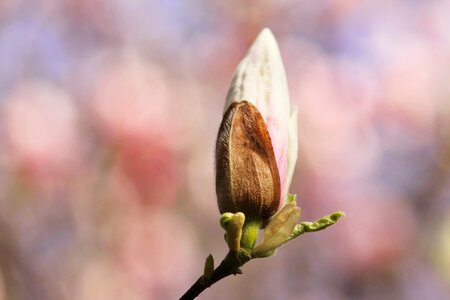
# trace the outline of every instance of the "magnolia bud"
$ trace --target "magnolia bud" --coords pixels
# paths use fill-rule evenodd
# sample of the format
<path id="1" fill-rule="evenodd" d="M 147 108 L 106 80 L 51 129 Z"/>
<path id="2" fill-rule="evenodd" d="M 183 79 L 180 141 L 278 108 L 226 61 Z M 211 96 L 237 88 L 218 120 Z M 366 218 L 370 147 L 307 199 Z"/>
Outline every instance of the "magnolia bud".
<path id="1" fill-rule="evenodd" d="M 225 113 L 219 131 L 216 146 L 216 190 L 220 213 L 230 212 L 234 213 L 241 212 L 245 214 L 246 219 L 258 222 L 261 226 L 265 225 L 271 216 L 275 214 L 280 204 L 280 177 L 269 132 L 263 118 L 256 107 L 247 101 L 233 102 Z"/>

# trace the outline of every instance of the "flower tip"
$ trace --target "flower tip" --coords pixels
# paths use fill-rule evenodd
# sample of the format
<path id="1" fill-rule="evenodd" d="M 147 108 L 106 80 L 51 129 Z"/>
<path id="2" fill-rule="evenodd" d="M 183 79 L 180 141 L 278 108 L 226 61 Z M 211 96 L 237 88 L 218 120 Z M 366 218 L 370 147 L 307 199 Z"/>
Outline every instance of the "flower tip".
<path id="1" fill-rule="evenodd" d="M 267 28 L 263 28 L 258 35 L 257 39 L 265 39 L 263 40 L 271 39 L 275 39 L 275 38 L 272 32 L 269 28 L 265 27 Z"/>
<path id="2" fill-rule="evenodd" d="M 275 46 L 278 48 L 278 45 L 275 37 L 271 30 L 268 28 L 263 28 L 256 38 L 254 42 L 254 45 L 258 45 L 258 48 L 269 48 L 269 49 Z"/>

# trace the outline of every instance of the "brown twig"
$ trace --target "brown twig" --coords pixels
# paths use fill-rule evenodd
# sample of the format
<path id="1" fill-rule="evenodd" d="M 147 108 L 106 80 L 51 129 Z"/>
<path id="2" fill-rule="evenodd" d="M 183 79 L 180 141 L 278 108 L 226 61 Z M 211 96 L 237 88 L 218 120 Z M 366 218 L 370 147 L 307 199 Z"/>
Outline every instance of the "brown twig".
<path id="1" fill-rule="evenodd" d="M 207 288 L 224 278 L 230 275 L 242 274 L 240 267 L 250 260 L 250 256 L 248 252 L 242 249 L 238 252 L 229 252 L 225 258 L 209 277 L 202 275 L 189 289 L 179 300 L 190 300 L 194 299 Z"/>

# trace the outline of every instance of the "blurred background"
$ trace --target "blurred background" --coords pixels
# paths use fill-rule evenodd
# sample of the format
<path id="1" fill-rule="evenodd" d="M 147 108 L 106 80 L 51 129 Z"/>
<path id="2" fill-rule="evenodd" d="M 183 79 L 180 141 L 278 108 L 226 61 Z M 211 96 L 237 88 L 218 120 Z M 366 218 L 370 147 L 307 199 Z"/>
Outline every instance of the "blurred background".
<path id="1" fill-rule="evenodd" d="M 313 1 L 112 0 L 0 0 L 0 299 L 98 299 L 178 299 L 201 274 L 205 257 L 212 252 L 218 264 L 227 251 L 220 226 L 214 188 L 214 146 L 232 72 L 261 28 L 269 26 L 277 37 L 287 73 L 292 101 L 299 107 L 299 159 L 290 191 L 298 195 L 304 220 L 312 220 L 336 210 L 344 210 L 348 216 L 325 232 L 303 236 L 281 248 L 275 257 L 250 262 L 243 269 L 244 275 L 228 277 L 204 292 L 199 299 L 450 299 L 450 2 L 443 0 L 417 1 L 323 0 Z"/>

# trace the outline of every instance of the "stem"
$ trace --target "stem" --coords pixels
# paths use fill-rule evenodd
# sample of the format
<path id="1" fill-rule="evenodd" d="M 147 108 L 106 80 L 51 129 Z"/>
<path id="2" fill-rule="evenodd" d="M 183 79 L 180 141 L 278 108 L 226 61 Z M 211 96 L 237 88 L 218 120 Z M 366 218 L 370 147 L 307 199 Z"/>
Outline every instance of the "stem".
<path id="1" fill-rule="evenodd" d="M 250 260 L 250 253 L 242 249 L 238 252 L 232 252 L 230 251 L 221 263 L 213 272 L 209 278 L 205 277 L 204 275 L 199 278 L 191 287 L 179 300 L 190 300 L 194 299 L 207 288 L 222 279 L 230 275 L 240 274 L 241 272 L 239 268 L 243 265 Z"/>

